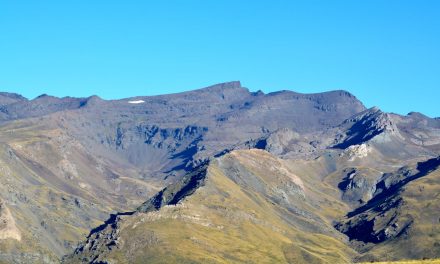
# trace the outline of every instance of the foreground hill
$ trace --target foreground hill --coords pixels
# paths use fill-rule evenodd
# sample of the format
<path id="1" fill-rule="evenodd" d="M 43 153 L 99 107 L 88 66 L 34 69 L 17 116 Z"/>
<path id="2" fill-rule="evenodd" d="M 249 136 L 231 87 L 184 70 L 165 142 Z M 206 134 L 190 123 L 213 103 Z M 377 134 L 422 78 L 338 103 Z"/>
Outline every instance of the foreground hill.
<path id="1" fill-rule="evenodd" d="M 350 263 L 355 260 L 366 260 L 434 258 L 440 254 L 438 246 L 440 225 L 438 221 L 440 159 L 433 159 L 419 163 L 413 168 L 403 168 L 413 172 L 402 178 L 402 169 L 387 175 L 376 186 L 383 186 L 383 181 L 387 182 L 387 189 L 378 193 L 366 203 L 344 217 L 350 206 L 341 202 L 338 189 L 320 180 L 320 174 L 295 172 L 298 168 L 293 161 L 279 159 L 262 150 L 243 150 L 232 152 L 196 169 L 181 181 L 166 188 L 146 202 L 135 211 L 112 217 L 108 222 L 92 232 L 86 241 L 78 247 L 75 253 L 65 258 L 65 263 L 297 263 Z M 337 219 L 342 219 L 335 226 L 349 237 L 342 236 L 332 227 Z"/>
<path id="2" fill-rule="evenodd" d="M 188 175 L 191 179 L 170 186 L 147 202 L 131 215 L 119 216 L 102 230 L 91 235 L 86 243 L 79 247 L 74 255 L 66 260 L 67 263 L 106 261 L 112 263 L 232 263 L 240 262 L 265 263 L 318 263 L 323 261 L 336 262 L 348 262 L 355 253 L 344 242 L 345 238 L 333 229 L 330 219 L 343 215 L 344 205 L 335 198 L 337 190 L 323 186 L 314 178 L 300 178 L 290 170 L 288 162 L 278 159 L 266 152 L 259 150 L 243 150 L 234 152 L 212 161 L 207 165 Z"/>

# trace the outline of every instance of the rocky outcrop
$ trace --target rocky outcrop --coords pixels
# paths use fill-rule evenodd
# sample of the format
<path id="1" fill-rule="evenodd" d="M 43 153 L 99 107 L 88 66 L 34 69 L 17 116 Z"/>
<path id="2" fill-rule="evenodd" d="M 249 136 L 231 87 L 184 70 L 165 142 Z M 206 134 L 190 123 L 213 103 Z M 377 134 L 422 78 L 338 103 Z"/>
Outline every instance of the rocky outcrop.
<path id="1" fill-rule="evenodd" d="M 344 201 L 356 207 L 365 203 L 369 201 L 373 196 L 376 190 L 376 184 L 378 179 L 381 175 L 376 171 L 366 168 L 347 168 L 342 171 L 343 175 L 343 179 L 338 185 L 339 189 L 343 192 L 342 197 Z"/>
<path id="2" fill-rule="evenodd" d="M 392 120 L 389 114 L 383 112 L 379 109 L 374 107 L 363 112 L 351 118 L 346 120 L 340 127 L 344 127 L 344 132 L 339 134 L 336 138 L 336 143 L 333 147 L 344 149 L 354 145 L 361 145 L 365 143 L 380 134 L 385 133 L 396 136 L 401 138 L 402 137 L 396 125 Z"/>
<path id="3" fill-rule="evenodd" d="M 363 143 L 359 145 L 352 145 L 345 149 L 344 152 L 341 153 L 340 156 L 345 157 L 347 157 L 349 161 L 353 161 L 356 159 L 361 159 L 367 157 L 372 150 L 371 146 L 367 144 Z"/>
<path id="4" fill-rule="evenodd" d="M 0 240 L 5 239 L 14 239 L 18 241 L 22 240 L 21 239 L 21 233 L 17 227 L 16 226 L 15 221 L 9 209 L 6 205 L 4 201 L 0 199 Z"/>
<path id="5" fill-rule="evenodd" d="M 186 175 L 178 182 L 166 187 L 140 206 L 138 207 L 136 211 L 141 212 L 151 212 L 149 211 L 157 210 L 166 205 L 175 205 L 187 196 L 188 196 L 195 192 L 199 187 L 203 186 L 205 179 L 209 162 L 204 162 L 206 163 L 200 165 L 196 168 Z"/>
<path id="6" fill-rule="evenodd" d="M 368 202 L 347 214 L 348 218 L 342 222 L 337 224 L 336 228 L 347 235 L 351 240 L 375 244 L 390 240 L 406 234 L 410 228 L 416 216 L 412 212 L 407 209 L 409 201 L 403 198 L 401 194 L 405 192 L 404 186 L 438 169 L 440 165 L 440 157 L 417 163 L 418 164 L 412 167 L 406 166 L 392 173 L 386 173 L 379 179 L 374 188 L 368 188 L 373 192 L 372 197 Z M 342 189 L 350 189 L 353 180 L 343 183 Z M 353 177 L 351 173 L 348 180 Z"/>

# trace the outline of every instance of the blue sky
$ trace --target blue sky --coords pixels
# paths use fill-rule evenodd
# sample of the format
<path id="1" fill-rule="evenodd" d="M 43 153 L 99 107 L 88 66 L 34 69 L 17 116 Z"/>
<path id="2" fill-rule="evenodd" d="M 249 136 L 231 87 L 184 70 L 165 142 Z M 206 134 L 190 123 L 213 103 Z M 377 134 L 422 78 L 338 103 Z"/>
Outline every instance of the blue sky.
<path id="1" fill-rule="evenodd" d="M 268 92 L 286 89 L 306 93 L 342 89 L 350 91 L 368 106 L 379 106 L 382 110 L 404 114 L 413 111 L 420 111 L 432 117 L 440 115 L 440 1 L 415 0 L 321 1 L 314 0 L 294 1 L 221 0 L 107 1 L 41 1 L 0 0 L 0 90 L 20 93 L 31 99 L 43 93 L 59 96 L 87 96 L 95 94 L 107 99 L 185 91 L 225 81 L 238 80 L 252 91 L 261 90 Z"/>

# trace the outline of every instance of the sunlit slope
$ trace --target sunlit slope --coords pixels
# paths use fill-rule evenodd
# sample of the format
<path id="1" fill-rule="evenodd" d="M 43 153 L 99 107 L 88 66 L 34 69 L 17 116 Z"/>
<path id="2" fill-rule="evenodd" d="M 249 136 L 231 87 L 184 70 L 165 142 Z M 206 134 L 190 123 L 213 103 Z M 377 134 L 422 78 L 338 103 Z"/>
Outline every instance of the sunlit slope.
<path id="1" fill-rule="evenodd" d="M 344 237 L 332 228 L 329 216 L 343 213 L 341 204 L 325 193 L 319 196 L 315 195 L 318 187 L 310 185 L 313 179 L 301 179 L 289 170 L 284 161 L 280 160 L 261 150 L 245 150 L 233 152 L 211 162 L 207 169 L 205 178 L 200 181 L 201 186 L 174 205 L 163 205 L 159 210 L 151 210 L 147 202 L 141 209 L 149 208 L 146 213 L 137 212 L 132 215 L 123 216 L 100 232 L 94 233 L 82 247 L 65 260 L 69 263 L 98 261 L 105 261 L 117 263 L 308 263 L 348 263 L 355 254 L 351 249 L 344 244 Z M 172 187 L 162 192 L 151 204 L 158 204 L 158 199 L 172 204 L 173 198 L 179 195 L 179 191 Z M 320 204 L 333 205 L 332 212 L 321 209 Z M 188 188 L 189 184 L 183 184 L 181 189 Z"/>
<path id="2" fill-rule="evenodd" d="M 0 127 L 0 199 L 2 203 L 0 217 L 5 224 L 0 224 L 0 261 L 26 263 L 58 262 L 61 256 L 73 250 L 81 238 L 88 234 L 90 229 L 104 221 L 111 212 L 133 208 L 133 204 L 126 202 L 128 197 L 135 205 L 145 199 L 131 195 L 138 187 L 146 191 L 155 187 L 132 178 L 135 171 L 128 169 L 124 171 L 107 160 L 92 156 L 82 144 L 69 135 L 69 133 L 45 120 L 30 119 L 15 121 Z"/>

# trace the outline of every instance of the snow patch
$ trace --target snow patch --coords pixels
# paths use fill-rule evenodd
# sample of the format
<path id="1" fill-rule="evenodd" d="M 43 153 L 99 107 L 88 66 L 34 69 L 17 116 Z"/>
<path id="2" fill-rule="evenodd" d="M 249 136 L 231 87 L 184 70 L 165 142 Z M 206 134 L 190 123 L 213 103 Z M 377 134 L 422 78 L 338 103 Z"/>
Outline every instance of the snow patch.
<path id="1" fill-rule="evenodd" d="M 133 104 L 140 104 L 146 102 L 143 100 L 135 100 L 133 101 L 128 101 L 128 103 Z"/>

